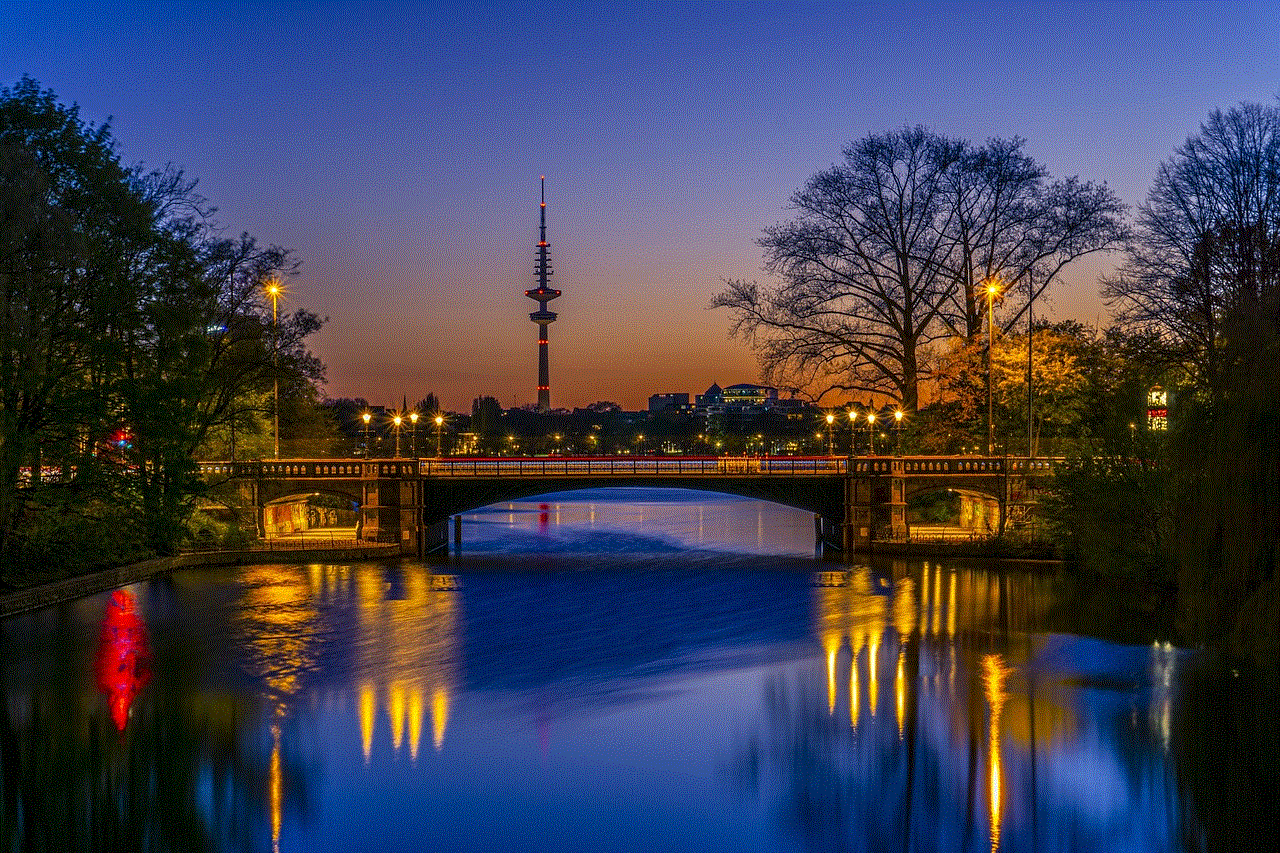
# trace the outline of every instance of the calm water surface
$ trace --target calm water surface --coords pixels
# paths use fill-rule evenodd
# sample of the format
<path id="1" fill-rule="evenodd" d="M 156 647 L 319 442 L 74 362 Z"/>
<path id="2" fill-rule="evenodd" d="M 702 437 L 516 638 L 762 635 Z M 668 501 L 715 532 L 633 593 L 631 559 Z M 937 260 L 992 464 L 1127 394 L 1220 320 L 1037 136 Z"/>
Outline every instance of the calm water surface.
<path id="1" fill-rule="evenodd" d="M 884 562 L 836 572 L 812 559 L 813 517 L 773 505 L 689 491 L 600 490 L 499 505 L 466 516 L 463 557 L 444 564 L 278 565 L 192 571 L 1 621 L 3 843 L 6 850 L 198 850 L 897 851 L 1145 851 L 1266 848 L 1273 840 L 1274 777 L 1256 748 L 1247 681 L 1170 642 L 1168 633 L 1087 601 L 1042 573 L 945 563 Z"/>

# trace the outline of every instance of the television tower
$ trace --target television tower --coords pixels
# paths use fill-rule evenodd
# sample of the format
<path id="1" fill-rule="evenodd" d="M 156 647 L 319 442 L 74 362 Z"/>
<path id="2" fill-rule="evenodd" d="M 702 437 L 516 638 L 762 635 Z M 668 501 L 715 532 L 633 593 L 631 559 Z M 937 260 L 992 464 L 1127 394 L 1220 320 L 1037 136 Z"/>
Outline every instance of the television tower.
<path id="1" fill-rule="evenodd" d="M 538 310 L 529 314 L 531 320 L 538 324 L 539 334 L 538 412 L 550 411 L 549 369 L 548 360 L 548 326 L 557 319 L 557 313 L 548 310 L 547 303 L 561 295 L 560 291 L 549 288 L 549 278 L 552 274 L 546 230 L 545 176 L 541 176 L 540 237 L 537 247 L 535 274 L 538 282 L 538 288 L 525 291 L 525 295 L 539 302 Z"/>

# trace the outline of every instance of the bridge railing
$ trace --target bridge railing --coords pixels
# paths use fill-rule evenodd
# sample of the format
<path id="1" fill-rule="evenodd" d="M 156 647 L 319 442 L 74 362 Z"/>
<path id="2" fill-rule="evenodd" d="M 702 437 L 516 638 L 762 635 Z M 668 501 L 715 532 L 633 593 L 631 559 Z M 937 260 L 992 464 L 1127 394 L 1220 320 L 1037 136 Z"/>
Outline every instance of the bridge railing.
<path id="1" fill-rule="evenodd" d="M 845 459 L 830 457 L 549 457 L 541 458 L 428 459 L 419 461 L 419 473 L 423 476 L 462 477 L 526 477 L 671 476 L 675 477 L 740 475 L 745 474 L 806 476 L 839 474 L 845 470 Z"/>
<path id="2" fill-rule="evenodd" d="M 777 476 L 826 476 L 844 474 L 850 462 L 846 456 L 801 457 L 797 456 L 721 457 L 590 457 L 395 459 L 296 459 L 198 463 L 201 475 L 212 477 L 287 479 L 344 479 L 401 476 L 488 478 L 492 477 L 541 478 L 632 476 L 652 477 Z M 1061 458 L 1038 457 L 926 456 L 854 456 L 851 467 L 855 474 L 890 475 L 895 473 L 911 477 L 1050 473 Z"/>

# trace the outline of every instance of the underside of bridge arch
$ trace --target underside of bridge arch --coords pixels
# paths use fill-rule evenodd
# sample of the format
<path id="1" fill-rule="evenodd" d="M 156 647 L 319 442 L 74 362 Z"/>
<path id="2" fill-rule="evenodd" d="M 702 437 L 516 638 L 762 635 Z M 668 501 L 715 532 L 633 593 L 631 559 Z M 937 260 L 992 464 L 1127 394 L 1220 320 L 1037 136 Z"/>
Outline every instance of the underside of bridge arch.
<path id="1" fill-rule="evenodd" d="M 563 478 L 536 480 L 507 478 L 427 479 L 423 481 L 423 520 L 429 524 L 491 504 L 523 499 L 543 494 L 601 488 L 685 489 L 733 495 L 767 501 L 807 511 L 828 519 L 840 520 L 843 516 L 843 479 L 835 476 L 785 480 L 777 478 L 744 477 L 690 478 L 665 478 L 658 484 L 651 478 L 611 476 L 607 478 Z"/>
<path id="2" fill-rule="evenodd" d="M 909 502 L 916 498 L 935 493 L 948 492 L 958 495 L 960 499 L 955 525 L 967 530 L 987 534 L 995 532 L 1002 528 L 1004 509 L 1001 504 L 1001 494 L 1004 483 L 997 477 L 970 477 L 962 479 L 952 477 L 947 479 L 939 478 L 923 478 L 907 480 L 905 499 Z"/>
<path id="3" fill-rule="evenodd" d="M 952 477 L 950 478 L 913 478 L 905 480 L 905 496 L 908 500 L 921 495 L 948 491 L 977 498 L 999 501 L 1002 483 L 996 478 L 973 478 L 962 480 Z"/>
<path id="4" fill-rule="evenodd" d="M 301 499 L 314 494 L 321 494 L 342 497 L 358 505 L 363 502 L 361 482 L 357 480 L 346 481 L 318 480 L 264 480 L 259 485 L 259 499 L 262 504 L 278 503 L 295 499 Z"/>

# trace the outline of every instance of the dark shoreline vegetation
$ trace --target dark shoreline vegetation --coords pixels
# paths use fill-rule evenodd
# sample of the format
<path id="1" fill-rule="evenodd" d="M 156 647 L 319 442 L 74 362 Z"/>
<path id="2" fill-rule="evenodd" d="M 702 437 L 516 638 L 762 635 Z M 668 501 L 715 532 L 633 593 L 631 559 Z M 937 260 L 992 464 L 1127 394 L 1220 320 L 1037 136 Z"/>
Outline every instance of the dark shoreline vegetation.
<path id="1" fill-rule="evenodd" d="M 1020 309 L 1010 298 L 992 354 L 996 432 L 1007 448 L 1022 436 L 1073 457 L 1042 507 L 1038 541 L 1006 537 L 947 550 L 977 557 L 1062 557 L 1080 582 L 1136 588 L 1152 615 L 1171 612 L 1182 643 L 1217 645 L 1273 678 L 1280 655 L 1276 567 L 1280 484 L 1280 107 L 1248 104 L 1215 113 L 1164 163 L 1131 228 L 1109 189 L 1073 179 L 1052 181 L 1016 139 L 976 146 L 917 129 L 871 136 L 847 147 L 845 162 L 816 176 L 795 198 L 805 216 L 764 232 L 768 266 L 794 286 L 809 285 L 835 240 L 820 216 L 836 208 L 851 223 L 866 209 L 868 177 L 923 162 L 939 198 L 967 199 L 994 223 L 1017 214 L 1030 223 L 1015 245 L 988 245 L 985 257 L 941 249 L 970 243 L 929 220 L 920 227 L 935 238 L 922 305 L 931 299 L 953 334 L 902 341 L 901 375 L 867 374 L 857 335 L 840 331 L 840 358 L 815 366 L 806 354 L 831 352 L 807 340 L 768 338 L 770 326 L 786 327 L 810 306 L 740 281 L 716 298 L 742 331 L 757 331 L 770 378 L 809 371 L 850 392 L 870 392 L 912 407 L 904 437 L 916 452 L 946 453 L 979 442 L 986 435 L 983 280 L 1004 280 L 1008 294 L 1030 294 Z M 196 475 L 195 458 L 269 458 L 274 414 L 281 419 L 281 455 L 348 455 L 352 445 L 320 393 L 325 371 L 305 343 L 324 321 L 303 308 L 275 316 L 268 286 L 281 284 L 299 265 L 288 251 L 244 235 L 228 239 L 193 181 L 171 165 L 151 172 L 124 165 L 109 125 L 94 126 L 28 77 L 0 91 L 0 589 L 0 593 L 177 552 L 202 542 L 244 546 L 255 538 L 251 513 L 221 520 L 201 511 L 205 486 Z M 1032 354 L 1014 326 L 1070 259 L 1123 246 L 1126 261 L 1102 287 L 1118 318 L 1112 329 L 1038 321 Z M 1145 390 L 1158 382 L 1170 392 L 1167 433 L 1144 416 Z M 483 444 L 501 440 L 499 405 L 482 420 L 481 396 L 472 425 Z M 937 383 L 941 400 L 914 410 L 916 386 L 927 377 Z M 1037 397 L 1030 425 L 1025 404 L 1033 354 Z M 856 269 L 834 285 L 863 293 Z M 983 199 L 1020 198 L 1016 211 Z M 949 224 L 955 217 L 937 209 L 928 215 Z M 514 411 L 509 422 L 541 423 Z"/>

